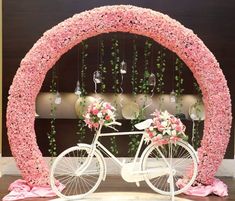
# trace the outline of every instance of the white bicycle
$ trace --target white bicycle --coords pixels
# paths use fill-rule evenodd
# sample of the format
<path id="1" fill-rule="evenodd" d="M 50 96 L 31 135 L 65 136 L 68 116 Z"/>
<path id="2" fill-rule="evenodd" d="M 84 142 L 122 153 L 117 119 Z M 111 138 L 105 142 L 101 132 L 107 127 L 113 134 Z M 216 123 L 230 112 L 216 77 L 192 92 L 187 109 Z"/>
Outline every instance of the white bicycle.
<path id="1" fill-rule="evenodd" d="M 62 152 L 55 160 L 52 166 L 50 177 L 51 186 L 55 193 L 61 198 L 69 200 L 80 199 L 95 191 L 103 179 L 105 180 L 107 171 L 105 159 L 101 152 L 105 153 L 108 156 L 121 168 L 121 175 L 124 180 L 128 182 L 135 182 L 139 186 L 139 181 L 145 181 L 151 189 L 160 194 L 173 196 L 181 193 L 188 189 L 192 185 L 196 178 L 197 172 L 197 157 L 195 152 L 191 145 L 182 140 L 174 143 L 170 143 L 159 146 L 151 141 L 140 156 L 141 149 L 144 143 L 144 139 L 145 129 L 150 125 L 150 121 L 147 120 L 136 125 L 135 126 L 142 131 L 130 132 L 101 133 L 102 125 L 97 130 L 95 134 L 91 145 L 81 143 Z M 116 157 L 104 146 L 99 141 L 99 137 L 117 136 L 118 135 L 142 135 L 136 154 L 132 162 L 122 162 Z M 122 125 L 118 122 L 113 122 L 106 126 L 113 128 L 114 125 Z M 180 187 L 177 183 L 180 179 L 184 180 L 185 185 Z M 58 182 L 59 182 L 65 187 L 61 192 L 58 188 Z"/>

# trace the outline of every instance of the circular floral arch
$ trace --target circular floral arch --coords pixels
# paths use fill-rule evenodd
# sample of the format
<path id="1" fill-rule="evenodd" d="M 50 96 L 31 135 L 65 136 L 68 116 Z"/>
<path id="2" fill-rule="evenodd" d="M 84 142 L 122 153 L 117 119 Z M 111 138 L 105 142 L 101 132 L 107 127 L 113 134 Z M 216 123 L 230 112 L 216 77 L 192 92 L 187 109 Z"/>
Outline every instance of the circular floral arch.
<path id="1" fill-rule="evenodd" d="M 204 133 L 201 145 L 198 151 L 199 157 L 199 173 L 197 179 L 200 183 L 210 184 L 213 180 L 215 174 L 223 158 L 228 143 L 231 123 L 231 102 L 229 92 L 225 78 L 214 56 L 197 36 L 191 30 L 186 28 L 177 21 L 164 14 L 148 9 L 124 5 L 108 6 L 97 8 L 77 14 L 45 32 L 41 38 L 37 41 L 21 62 L 9 91 L 9 98 L 7 110 L 7 120 L 8 136 L 11 149 L 13 155 L 24 179 L 32 186 L 41 186 L 48 185 L 49 170 L 38 147 L 34 128 L 35 114 L 35 101 L 47 72 L 63 54 L 77 44 L 86 39 L 101 34 L 111 32 L 128 32 L 149 37 L 177 54 L 187 65 L 191 70 L 199 85 L 202 91 L 206 110 L 206 118 L 204 126 Z"/>

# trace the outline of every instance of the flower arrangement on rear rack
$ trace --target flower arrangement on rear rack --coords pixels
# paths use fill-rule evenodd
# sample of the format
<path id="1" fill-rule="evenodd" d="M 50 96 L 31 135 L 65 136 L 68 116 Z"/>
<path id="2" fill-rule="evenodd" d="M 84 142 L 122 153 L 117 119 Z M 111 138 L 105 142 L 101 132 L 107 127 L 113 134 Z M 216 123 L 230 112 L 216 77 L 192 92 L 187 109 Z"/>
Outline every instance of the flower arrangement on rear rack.
<path id="1" fill-rule="evenodd" d="M 105 102 L 100 99 L 98 99 L 90 105 L 89 105 L 86 113 L 84 116 L 84 120 L 88 127 L 91 128 L 98 129 L 100 125 L 105 125 L 112 122 L 115 122 L 115 113 L 116 109 L 109 103 Z"/>
<path id="2" fill-rule="evenodd" d="M 147 141 L 152 140 L 150 141 L 155 142 L 159 144 L 166 144 L 170 142 L 174 142 L 178 141 L 182 139 L 187 141 L 188 137 L 185 134 L 185 127 L 181 120 L 172 115 L 166 111 L 164 112 L 155 111 L 152 115 L 153 116 L 154 116 L 152 123 L 149 128 L 145 129 L 146 133 L 146 137 Z"/>

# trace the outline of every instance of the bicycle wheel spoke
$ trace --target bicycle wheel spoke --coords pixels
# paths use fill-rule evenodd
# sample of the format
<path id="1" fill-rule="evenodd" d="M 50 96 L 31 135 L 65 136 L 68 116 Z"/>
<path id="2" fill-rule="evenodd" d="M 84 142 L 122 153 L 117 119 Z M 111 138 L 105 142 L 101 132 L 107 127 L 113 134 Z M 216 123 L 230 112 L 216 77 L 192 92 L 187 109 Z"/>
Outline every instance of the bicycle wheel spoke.
<path id="1" fill-rule="evenodd" d="M 142 163 L 142 167 L 144 171 L 148 172 L 148 170 L 155 168 L 169 168 L 169 172 L 167 174 L 152 178 L 151 174 L 146 174 L 145 180 L 150 187 L 155 191 L 159 193 L 167 195 L 171 195 L 171 179 L 173 179 L 174 194 L 182 193 L 185 188 L 190 186 L 193 182 L 195 180 L 196 174 L 197 163 L 195 155 L 191 148 L 186 145 L 188 144 L 180 141 L 179 142 L 166 144 L 161 146 L 149 146 L 149 150 L 147 151 Z M 185 186 L 181 188 L 177 187 L 176 182 L 180 179 L 185 177 L 185 176 L 189 177 Z M 170 171 L 174 171 L 172 177 L 170 175 Z M 153 160 L 155 157 L 157 161 Z M 190 174 L 192 176 L 187 176 Z M 157 164 L 160 163 L 160 165 Z"/>
<path id="2" fill-rule="evenodd" d="M 64 185 L 65 187 L 61 193 L 55 184 L 57 182 L 52 182 L 53 188 L 58 196 L 62 198 L 68 199 L 79 199 L 94 191 L 98 186 L 102 179 L 102 176 L 104 172 L 103 168 L 102 161 L 99 155 L 95 152 L 90 161 L 88 161 L 89 153 L 91 153 L 90 148 L 82 148 L 77 146 L 68 149 L 61 153 L 56 159 L 52 166 L 52 173 L 54 181 L 57 181 Z M 75 174 L 77 170 L 79 170 L 78 175 Z M 82 165 L 88 163 L 87 165 L 83 166 Z"/>

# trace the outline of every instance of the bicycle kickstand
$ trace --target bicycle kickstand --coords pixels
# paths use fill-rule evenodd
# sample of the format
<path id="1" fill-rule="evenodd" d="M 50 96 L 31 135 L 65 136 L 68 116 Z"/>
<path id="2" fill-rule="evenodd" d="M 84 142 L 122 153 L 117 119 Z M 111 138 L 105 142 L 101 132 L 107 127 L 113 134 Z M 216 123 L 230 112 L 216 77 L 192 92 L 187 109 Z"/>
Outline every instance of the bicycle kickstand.
<path id="1" fill-rule="evenodd" d="M 171 197 L 171 201 L 175 201 L 174 192 L 174 182 L 172 173 L 171 172 L 170 179 L 170 187 Z"/>

